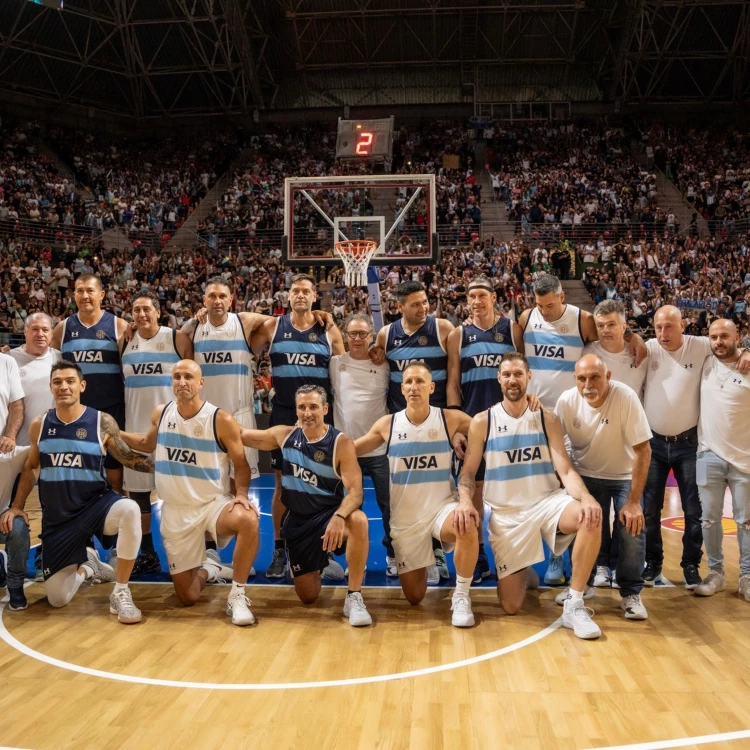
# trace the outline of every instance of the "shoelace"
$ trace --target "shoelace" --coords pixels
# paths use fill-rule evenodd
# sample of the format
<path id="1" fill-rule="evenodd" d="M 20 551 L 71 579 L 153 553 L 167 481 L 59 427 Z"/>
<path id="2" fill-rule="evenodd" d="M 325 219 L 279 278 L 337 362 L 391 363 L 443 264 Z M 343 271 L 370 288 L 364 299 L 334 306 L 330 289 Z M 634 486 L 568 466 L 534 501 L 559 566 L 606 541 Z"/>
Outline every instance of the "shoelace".
<path id="1" fill-rule="evenodd" d="M 584 606 L 573 608 L 572 613 L 574 616 L 580 619 L 591 619 L 595 613 L 594 609 Z"/>
<path id="2" fill-rule="evenodd" d="M 231 602 L 232 606 L 238 603 L 241 603 L 244 599 L 244 605 L 249 609 L 252 602 L 248 597 L 244 596 L 239 596 L 234 598 Z"/>
<path id="3" fill-rule="evenodd" d="M 353 596 L 349 598 L 350 607 L 357 610 L 362 611 L 366 610 L 366 606 L 361 596 Z"/>
<path id="4" fill-rule="evenodd" d="M 468 611 L 470 603 L 468 597 L 463 596 L 453 597 L 451 608 L 452 611 L 457 610 Z"/>

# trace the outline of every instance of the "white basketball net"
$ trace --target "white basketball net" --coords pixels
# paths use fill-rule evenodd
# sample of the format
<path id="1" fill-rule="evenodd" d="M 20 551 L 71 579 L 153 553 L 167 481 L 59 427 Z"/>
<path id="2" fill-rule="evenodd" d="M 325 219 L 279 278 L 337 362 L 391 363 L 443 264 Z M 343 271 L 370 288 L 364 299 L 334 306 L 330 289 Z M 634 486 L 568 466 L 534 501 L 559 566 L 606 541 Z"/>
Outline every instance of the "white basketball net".
<path id="1" fill-rule="evenodd" d="M 376 251 L 378 246 L 377 242 L 370 240 L 349 240 L 335 243 L 335 250 L 344 263 L 345 273 L 344 279 L 347 286 L 360 287 L 367 287 L 367 270 L 370 260 Z"/>

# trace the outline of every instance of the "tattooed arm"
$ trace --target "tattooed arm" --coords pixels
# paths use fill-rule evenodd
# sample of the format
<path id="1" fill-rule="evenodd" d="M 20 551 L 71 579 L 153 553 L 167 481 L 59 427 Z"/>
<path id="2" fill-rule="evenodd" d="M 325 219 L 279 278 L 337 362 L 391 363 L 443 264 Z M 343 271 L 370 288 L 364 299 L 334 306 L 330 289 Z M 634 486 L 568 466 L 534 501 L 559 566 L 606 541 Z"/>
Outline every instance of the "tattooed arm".
<path id="1" fill-rule="evenodd" d="M 133 470 L 146 473 L 154 473 L 154 463 L 152 458 L 135 452 L 129 447 L 121 437 L 119 428 L 113 417 L 101 411 L 100 422 L 100 427 L 103 437 L 103 441 L 108 454 L 125 466 Z"/>

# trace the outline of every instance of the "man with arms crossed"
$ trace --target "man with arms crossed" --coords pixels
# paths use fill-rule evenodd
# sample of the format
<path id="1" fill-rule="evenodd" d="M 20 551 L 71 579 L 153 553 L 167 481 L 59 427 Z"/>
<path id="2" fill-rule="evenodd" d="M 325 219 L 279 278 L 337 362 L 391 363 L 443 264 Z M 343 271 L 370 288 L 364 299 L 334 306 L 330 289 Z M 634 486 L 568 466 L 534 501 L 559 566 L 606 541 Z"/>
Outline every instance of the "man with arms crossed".
<path id="1" fill-rule="evenodd" d="M 0 529 L 12 528 L 15 519 L 20 516 L 28 526 L 28 517 L 24 511 L 25 502 L 35 483 L 37 469 L 41 467 L 38 489 L 42 512 L 42 565 L 48 601 L 52 607 L 64 607 L 70 602 L 82 583 L 88 579 L 96 582 L 117 581 L 109 600 L 110 612 L 125 624 L 141 622 L 141 613 L 134 605 L 128 583 L 141 541 L 140 513 L 136 503 L 112 490 L 104 468 L 105 455 L 110 454 L 121 464 L 138 471 L 153 472 L 153 462 L 147 457 L 136 454 L 124 443 L 114 417 L 81 404 L 80 396 L 87 386 L 78 365 L 61 360 L 51 367 L 50 385 L 56 407 L 33 421 L 30 430 L 31 446 L 13 503 L 0 520 Z M 101 562 L 95 550 L 86 546 L 93 534 L 106 544 L 107 538 L 117 535 L 118 557 L 116 571 Z"/>
<path id="2" fill-rule="evenodd" d="M 651 457 L 650 439 L 652 435 L 644 410 L 636 393 L 628 386 L 613 380 L 604 363 L 594 354 L 584 356 L 576 365 L 575 375 L 576 387 L 564 392 L 558 401 L 555 411 L 570 444 L 570 456 L 573 466 L 583 479 L 587 489 L 602 507 L 602 540 L 610 541 L 610 507 L 613 502 L 616 516 L 615 532 L 618 536 L 619 550 L 616 573 L 625 619 L 647 620 L 648 613 L 640 598 L 643 582 L 642 575 L 645 563 L 645 521 L 641 506 L 641 500 Z M 555 599 L 562 605 L 567 597 L 566 590 Z"/>
<path id="3" fill-rule="evenodd" d="M 123 438 L 133 449 L 146 453 L 155 452 L 156 491 L 163 503 L 160 529 L 177 598 L 186 606 L 194 606 L 208 581 L 217 582 L 228 572 L 233 581 L 228 598 L 226 612 L 237 626 L 253 625 L 255 621 L 245 594 L 245 587 L 258 547 L 258 511 L 247 499 L 250 481 L 250 471 L 240 437 L 240 425 L 228 414 L 200 398 L 200 393 L 204 383 L 199 365 L 191 360 L 182 360 L 172 367 L 174 400 L 153 410 L 150 430 L 145 435 L 123 434 Z M 233 572 L 205 557 L 205 536 L 207 532 L 221 548 L 236 536 Z M 230 486 L 230 460 L 234 468 L 236 491 L 232 494 Z"/>
<path id="4" fill-rule="evenodd" d="M 455 546 L 456 586 L 452 600 L 452 624 L 457 627 L 472 627 L 474 623 L 469 590 L 478 552 L 478 514 L 473 505 L 471 496 L 461 503 L 456 502 L 456 491 L 451 471 L 452 459 L 451 441 L 455 433 L 467 431 L 471 419 L 461 411 L 443 409 L 430 405 L 429 399 L 435 388 L 431 370 L 426 363 L 413 362 L 404 367 L 401 388 L 406 400 L 406 409 L 379 419 L 365 436 L 356 441 L 357 454 L 363 455 L 386 443 L 390 469 L 391 533 L 401 587 L 410 604 L 419 604 L 425 596 L 427 585 L 427 568 L 434 563 L 433 539 L 437 539 L 450 550 Z"/>
<path id="5" fill-rule="evenodd" d="M 324 422 L 329 409 L 326 390 L 318 385 L 305 385 L 298 389 L 296 395 L 297 426 L 276 425 L 266 430 L 242 429 L 243 444 L 261 450 L 281 450 L 282 500 L 285 511 L 281 526 L 281 534 L 286 544 L 296 593 L 303 604 L 315 603 L 321 589 L 321 572 L 327 567 L 329 554 L 346 552 L 349 574 L 349 585 L 343 612 L 353 627 L 369 626 L 372 621 L 362 598 L 361 591 L 368 551 L 368 520 L 360 508 L 363 500 L 362 477 L 351 438 Z"/>
<path id="6" fill-rule="evenodd" d="M 486 464 L 484 488 L 484 500 L 492 509 L 489 525 L 490 540 L 497 566 L 498 581 L 497 591 L 500 604 L 507 614 L 516 614 L 522 607 L 526 591 L 526 568 L 544 560 L 543 539 L 555 555 L 561 555 L 575 538 L 569 595 L 564 603 L 563 626 L 573 629 L 576 636 L 585 639 L 598 638 L 602 633 L 588 613 L 583 600 L 587 580 L 597 557 L 600 541 L 601 509 L 569 462 L 559 421 L 553 412 L 543 409 L 531 411 L 526 399 L 527 388 L 532 377 L 527 360 L 521 353 L 511 352 L 503 355 L 498 375 L 505 400 L 472 418 L 468 439 L 467 453 L 459 480 L 459 496 L 462 503 L 471 502 L 475 489 L 475 475 L 483 456 Z"/>
<path id="7" fill-rule="evenodd" d="M 725 493 L 728 486 L 732 494 L 733 517 L 737 525 L 740 571 L 738 594 L 750 603 L 750 377 L 738 371 L 737 366 L 740 357 L 738 332 L 733 321 L 721 319 L 713 322 L 709 329 L 709 339 L 713 355 L 704 364 L 701 385 L 701 410 L 698 428 L 699 446 L 696 467 L 697 482 L 701 500 L 703 533 L 709 567 L 709 574 L 694 590 L 697 595 L 710 596 L 725 589 L 726 583 L 723 562 L 723 534 L 722 521 Z"/>

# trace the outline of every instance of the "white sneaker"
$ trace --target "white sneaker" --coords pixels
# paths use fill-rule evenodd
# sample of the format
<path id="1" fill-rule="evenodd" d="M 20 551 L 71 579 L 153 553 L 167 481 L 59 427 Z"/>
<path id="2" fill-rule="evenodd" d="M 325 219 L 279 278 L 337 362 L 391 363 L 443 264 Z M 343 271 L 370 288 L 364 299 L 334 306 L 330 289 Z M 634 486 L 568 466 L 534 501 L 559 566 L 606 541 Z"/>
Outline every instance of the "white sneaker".
<path id="1" fill-rule="evenodd" d="M 329 555 L 329 560 L 328 564 L 321 574 L 321 576 L 324 580 L 335 581 L 343 581 L 345 578 L 345 573 L 343 567 L 336 561 L 334 557 Z"/>
<path id="2" fill-rule="evenodd" d="M 352 592 L 347 594 L 344 605 L 343 611 L 343 615 L 349 619 L 349 624 L 354 627 L 365 627 L 372 624 L 372 619 L 367 609 L 360 592 Z"/>
<path id="3" fill-rule="evenodd" d="M 434 554 L 436 563 L 435 564 L 441 579 L 448 579 L 450 575 L 443 549 L 439 548 L 434 550 Z"/>
<path id="4" fill-rule="evenodd" d="M 427 567 L 427 585 L 438 585 L 440 582 L 440 574 L 436 565 L 431 565 Z"/>
<path id="5" fill-rule="evenodd" d="M 224 583 L 231 582 L 233 579 L 234 572 L 232 568 L 216 562 L 212 559 L 206 558 L 203 562 L 201 566 L 207 571 L 208 575 L 207 582 L 212 583 Z"/>
<path id="6" fill-rule="evenodd" d="M 593 582 L 593 587 L 610 587 L 611 578 L 609 569 L 605 566 L 597 566 Z"/>
<path id="7" fill-rule="evenodd" d="M 91 569 L 93 573 L 91 580 L 92 583 L 103 583 L 116 581 L 116 576 L 114 568 L 107 564 L 102 562 L 97 551 L 92 548 L 86 548 L 87 556 L 87 562 L 84 564 Z"/>
<path id="8" fill-rule="evenodd" d="M 611 583 L 611 587 L 615 589 L 619 589 L 619 585 L 617 582 L 616 572 L 614 570 L 612 573 Z"/>
<path id="9" fill-rule="evenodd" d="M 708 597 L 725 590 L 726 586 L 725 573 L 715 570 L 710 570 L 706 577 L 702 582 L 695 587 L 694 593 L 699 596 Z"/>
<path id="10" fill-rule="evenodd" d="M 601 630 L 591 618 L 593 611 L 587 608 L 582 600 L 579 599 L 575 600 L 569 599 L 564 602 L 564 609 L 562 619 L 562 623 L 563 627 L 573 629 L 575 636 L 582 639 L 595 639 L 601 636 Z"/>
<path id="11" fill-rule="evenodd" d="M 750 574 L 746 574 L 741 576 L 740 577 L 738 583 L 738 591 L 739 595 L 743 597 L 748 602 L 750 602 Z"/>
<path id="12" fill-rule="evenodd" d="M 398 570 L 396 561 L 395 557 L 386 556 L 386 577 L 398 577 Z"/>
<path id="13" fill-rule="evenodd" d="M 639 594 L 634 594 L 622 598 L 620 605 L 625 612 L 624 617 L 631 620 L 645 620 L 648 618 L 648 614 L 647 610 L 643 604 Z"/>
<path id="14" fill-rule="evenodd" d="M 475 623 L 475 619 L 472 610 L 471 601 L 468 595 L 458 594 L 453 594 L 451 607 L 452 615 L 452 625 L 455 627 L 472 627 Z"/>
<path id="15" fill-rule="evenodd" d="M 559 593 L 555 598 L 555 602 L 559 605 L 563 606 L 570 596 L 570 587 L 568 586 Z M 583 599 L 587 600 L 593 598 L 594 594 L 593 588 L 587 585 L 584 590 Z"/>
<path id="16" fill-rule="evenodd" d="M 227 601 L 227 605 L 226 614 L 232 616 L 232 624 L 239 626 L 246 626 L 255 624 L 256 620 L 249 608 L 251 601 L 245 596 L 244 589 L 242 592 L 230 594 Z"/>
<path id="17" fill-rule="evenodd" d="M 118 622 L 126 624 L 134 624 L 142 621 L 142 613 L 134 604 L 131 593 L 128 587 L 116 593 L 113 591 L 109 598 L 110 606 L 110 614 L 118 614 Z"/>

